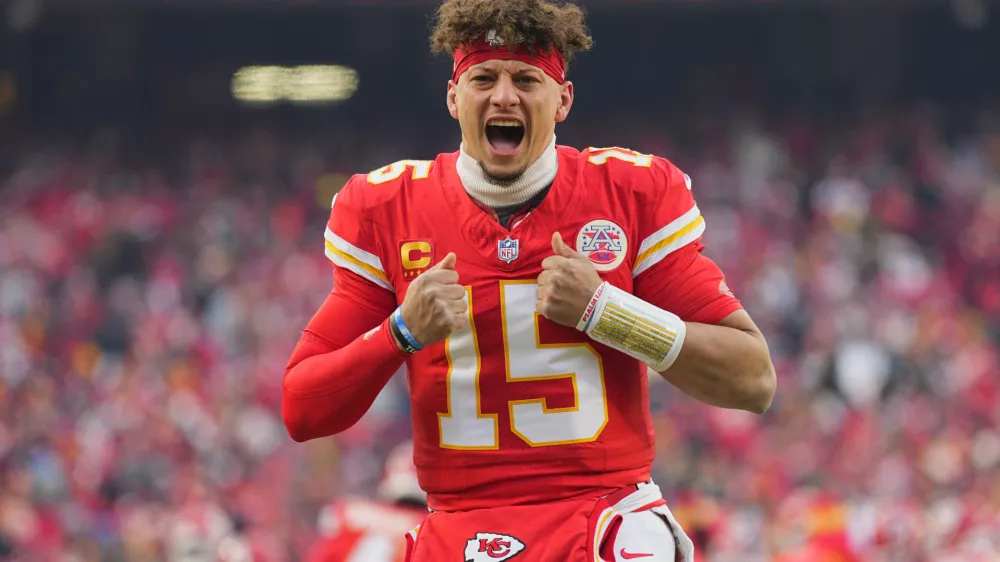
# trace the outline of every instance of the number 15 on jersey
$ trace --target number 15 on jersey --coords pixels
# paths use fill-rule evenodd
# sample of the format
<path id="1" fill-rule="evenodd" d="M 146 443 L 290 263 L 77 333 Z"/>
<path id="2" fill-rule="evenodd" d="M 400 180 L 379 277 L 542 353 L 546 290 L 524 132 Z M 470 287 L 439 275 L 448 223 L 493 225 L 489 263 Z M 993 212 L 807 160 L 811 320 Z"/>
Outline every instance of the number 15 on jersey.
<path id="1" fill-rule="evenodd" d="M 441 448 L 464 450 L 499 450 L 501 429 L 508 430 L 532 447 L 552 446 L 595 441 L 609 421 L 602 358 L 588 342 L 542 344 L 539 335 L 539 320 L 535 307 L 538 285 L 533 281 L 501 281 L 499 285 L 505 372 L 505 382 L 491 379 L 488 384 L 494 385 L 547 380 L 570 379 L 575 397 L 571 407 L 549 408 L 545 397 L 511 401 L 507 403 L 510 427 L 501 428 L 497 412 L 483 412 L 481 389 L 484 377 L 499 377 L 499 373 L 484 373 L 472 304 L 475 296 L 470 287 L 466 287 L 469 319 L 468 327 L 452 334 L 444 343 L 448 363 L 447 384 L 447 412 L 438 414 Z"/>

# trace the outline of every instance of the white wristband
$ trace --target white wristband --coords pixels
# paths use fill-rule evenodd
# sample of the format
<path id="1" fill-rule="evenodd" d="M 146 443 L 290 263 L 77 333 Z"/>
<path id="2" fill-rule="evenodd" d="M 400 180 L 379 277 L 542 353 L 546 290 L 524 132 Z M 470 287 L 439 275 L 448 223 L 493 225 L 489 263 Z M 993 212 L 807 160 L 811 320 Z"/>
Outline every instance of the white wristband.
<path id="1" fill-rule="evenodd" d="M 686 335 L 686 324 L 678 316 L 655 306 L 604 281 L 595 292 L 587 308 L 577 325 L 577 329 L 583 331 L 597 341 L 642 361 L 660 373 L 670 367 L 679 354 Z"/>

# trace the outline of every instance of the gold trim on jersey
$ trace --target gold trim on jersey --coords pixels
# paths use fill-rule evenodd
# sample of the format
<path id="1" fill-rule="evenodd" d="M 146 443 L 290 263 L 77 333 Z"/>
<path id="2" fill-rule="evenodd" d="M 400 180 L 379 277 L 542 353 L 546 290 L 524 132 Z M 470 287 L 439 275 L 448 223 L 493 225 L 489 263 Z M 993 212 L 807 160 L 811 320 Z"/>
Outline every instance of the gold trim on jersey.
<path id="1" fill-rule="evenodd" d="M 596 527 L 591 547 L 595 562 L 603 562 L 600 553 L 600 546 L 608 527 L 608 525 L 612 519 L 617 513 L 613 508 L 610 507 L 603 510 Z"/>
<path id="2" fill-rule="evenodd" d="M 355 246 L 335 234 L 327 227 L 325 234 L 325 242 L 326 256 L 337 266 L 348 270 L 364 278 L 381 287 L 394 292 L 394 289 L 386 274 L 378 257 Z"/>
<path id="3" fill-rule="evenodd" d="M 705 221 L 698 208 L 695 204 L 690 210 L 642 241 L 632 271 L 633 278 L 663 260 L 666 256 L 694 241 L 705 232 Z"/>

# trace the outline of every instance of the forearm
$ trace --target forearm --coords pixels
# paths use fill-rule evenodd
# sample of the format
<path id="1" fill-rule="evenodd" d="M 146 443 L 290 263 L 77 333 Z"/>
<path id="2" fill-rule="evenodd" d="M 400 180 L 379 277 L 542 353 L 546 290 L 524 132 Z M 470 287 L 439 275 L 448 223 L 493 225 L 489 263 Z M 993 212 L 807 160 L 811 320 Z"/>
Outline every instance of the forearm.
<path id="1" fill-rule="evenodd" d="M 738 309 L 715 323 L 684 322 L 681 317 L 611 285 L 605 283 L 594 292 L 577 326 L 595 340 L 643 361 L 684 392 L 703 402 L 720 407 L 740 409 L 761 413 L 769 407 L 777 383 L 765 339 L 744 309 Z"/>
<path id="2" fill-rule="evenodd" d="M 297 346 L 284 376 L 282 387 L 282 415 L 286 428 L 293 439 L 299 442 L 340 433 L 354 425 L 368 410 L 380 392 L 403 363 L 406 356 L 397 346 L 384 325 L 371 338 L 359 337 L 345 347 L 331 351 L 323 341 L 307 331 Z"/>
<path id="3" fill-rule="evenodd" d="M 688 322 L 686 326 L 686 336 L 677 358 L 671 366 L 661 373 L 663 377 L 685 393 L 700 401 L 719 407 L 745 410 L 762 414 L 769 406 L 775 391 L 776 379 L 766 342 L 761 334 L 752 327 L 752 321 L 746 329 L 725 325 L 717 325 Z M 741 311 L 731 315 L 723 323 L 749 323 L 749 316 Z"/>
<path id="4" fill-rule="evenodd" d="M 396 345 L 385 325 L 387 317 L 396 303 L 389 293 L 382 294 L 382 289 L 368 290 L 360 279 L 343 272 L 339 279 L 339 289 L 331 293 L 310 321 L 286 366 L 282 386 L 282 415 L 287 431 L 293 439 L 300 442 L 339 433 L 353 426 L 367 411 L 387 382 L 403 363 L 405 356 Z"/>

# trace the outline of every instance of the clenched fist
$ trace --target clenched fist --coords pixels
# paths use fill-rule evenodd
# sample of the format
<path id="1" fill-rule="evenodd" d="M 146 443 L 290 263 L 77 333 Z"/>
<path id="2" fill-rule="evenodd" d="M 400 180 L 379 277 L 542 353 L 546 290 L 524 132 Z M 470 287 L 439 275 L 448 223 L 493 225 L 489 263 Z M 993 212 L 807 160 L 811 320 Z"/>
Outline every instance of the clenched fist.
<path id="1" fill-rule="evenodd" d="M 569 247 L 562 239 L 557 231 L 552 237 L 552 246 L 555 255 L 545 258 L 541 263 L 543 270 L 538 279 L 539 288 L 537 295 L 536 310 L 551 321 L 575 328 L 595 292 L 602 282 L 592 262 L 583 254 Z"/>
<path id="2" fill-rule="evenodd" d="M 454 268 L 457 260 L 455 253 L 449 253 L 445 258 L 418 276 L 409 286 L 401 308 L 402 318 L 415 339 L 424 347 L 443 341 L 454 331 L 465 325 L 468 321 L 467 313 L 466 290 L 458 284 L 459 276 Z"/>

